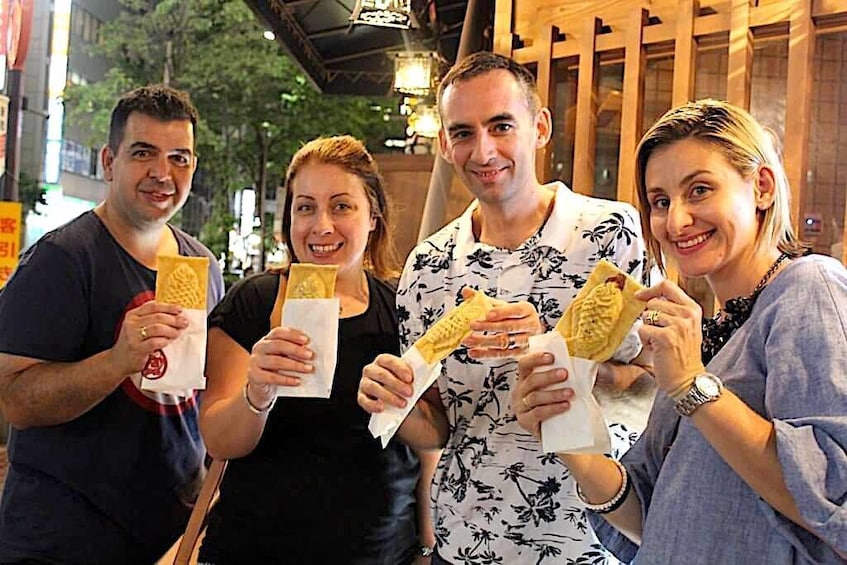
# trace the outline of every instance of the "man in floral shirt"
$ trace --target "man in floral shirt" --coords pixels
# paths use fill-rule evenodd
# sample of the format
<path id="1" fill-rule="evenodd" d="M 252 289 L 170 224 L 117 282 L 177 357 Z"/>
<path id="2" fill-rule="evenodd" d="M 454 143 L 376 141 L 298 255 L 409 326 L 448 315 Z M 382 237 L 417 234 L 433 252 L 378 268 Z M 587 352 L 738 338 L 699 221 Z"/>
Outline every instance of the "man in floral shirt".
<path id="1" fill-rule="evenodd" d="M 478 53 L 461 61 L 443 80 L 438 93 L 443 126 L 439 137 L 442 153 L 477 198 L 461 216 L 417 246 L 406 262 L 397 297 L 403 350 L 407 349 L 439 318 L 463 300 L 462 288 L 469 286 L 507 303 L 531 303 L 546 328 L 553 327 L 599 260 L 608 259 L 637 279 L 644 279 L 645 248 L 635 210 L 627 204 L 596 199 L 575 194 L 560 182 L 542 185 L 535 176 L 535 153 L 550 140 L 551 113 L 540 105 L 532 75 L 513 60 L 489 53 Z M 468 564 L 607 563 L 610 558 L 595 539 L 585 519 L 568 471 L 554 454 L 544 454 L 538 441 L 517 425 L 508 395 L 515 381 L 517 365 L 512 357 L 472 355 L 461 347 L 446 359 L 436 386 L 425 392 L 397 433 L 401 441 L 418 448 L 444 449 L 432 488 L 437 546 L 433 563 Z M 410 371 L 404 362 L 394 356 L 381 356 L 364 370 L 358 402 L 369 412 L 380 412 L 386 404 L 403 405 L 410 394 Z M 615 354 L 616 364 L 607 364 L 601 373 L 616 382 L 630 383 L 640 376 L 640 341 L 633 330 Z M 618 423 L 610 424 L 615 451 L 626 450 L 641 432 Z M 523 348 L 528 338 L 526 332 L 513 332 L 503 346 Z"/>

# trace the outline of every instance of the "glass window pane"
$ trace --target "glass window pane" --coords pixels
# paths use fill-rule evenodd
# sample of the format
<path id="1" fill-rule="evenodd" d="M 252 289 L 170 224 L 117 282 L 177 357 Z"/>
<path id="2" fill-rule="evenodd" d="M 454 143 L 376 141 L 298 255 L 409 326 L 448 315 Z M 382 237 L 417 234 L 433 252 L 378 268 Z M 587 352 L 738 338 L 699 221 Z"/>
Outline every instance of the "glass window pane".
<path id="1" fill-rule="evenodd" d="M 847 187 L 847 32 L 820 35 L 816 38 L 810 139 L 806 188 L 801 205 L 801 237 L 814 245 L 814 251 L 842 258 L 845 211 L 845 191 Z"/>
<path id="2" fill-rule="evenodd" d="M 620 142 L 622 99 L 624 67 L 624 63 L 601 65 L 599 72 L 597 99 L 597 112 L 595 162 L 593 196 L 609 199 L 617 199 L 617 177 Z"/>
<path id="3" fill-rule="evenodd" d="M 726 95 L 728 68 L 728 48 L 724 47 L 718 49 L 698 50 L 695 67 L 695 88 L 694 99 L 710 98 L 722 100 L 726 100 Z"/>
<path id="4" fill-rule="evenodd" d="M 553 122 L 553 134 L 549 149 L 548 168 L 547 180 L 559 180 L 572 187 L 573 175 L 573 164 L 578 76 L 576 61 L 563 59 L 553 61 L 552 76 L 553 86 L 553 100 L 551 107 Z"/>
<path id="5" fill-rule="evenodd" d="M 763 125 L 773 130 L 777 137 L 781 146 L 784 141 L 786 91 L 787 92 L 788 44 L 787 37 L 781 39 L 755 42 L 752 68 L 751 99 L 750 113 Z"/>
<path id="6" fill-rule="evenodd" d="M 644 104 L 642 118 L 641 136 L 645 133 L 661 116 L 671 108 L 672 98 L 674 60 L 672 56 L 668 57 L 648 59 L 645 71 Z"/>

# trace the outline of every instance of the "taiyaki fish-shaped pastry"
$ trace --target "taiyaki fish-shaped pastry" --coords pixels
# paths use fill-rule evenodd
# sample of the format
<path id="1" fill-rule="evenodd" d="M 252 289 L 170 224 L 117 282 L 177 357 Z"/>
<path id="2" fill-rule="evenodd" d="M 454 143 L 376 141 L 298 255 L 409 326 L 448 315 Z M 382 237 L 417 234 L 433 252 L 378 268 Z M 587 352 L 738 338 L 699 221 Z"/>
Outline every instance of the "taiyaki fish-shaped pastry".
<path id="1" fill-rule="evenodd" d="M 420 338 L 414 345 L 429 365 L 444 359 L 458 347 L 463 339 L 471 332 L 470 323 L 483 318 L 494 305 L 484 292 L 475 292 L 472 299 L 464 302 L 447 313 Z"/>
<path id="2" fill-rule="evenodd" d="M 338 265 L 321 265 L 306 263 L 292 263 L 289 269 L 286 288 L 286 299 L 323 299 L 334 298 L 336 277 L 338 269 Z"/>
<path id="3" fill-rule="evenodd" d="M 206 309 L 209 261 L 209 257 L 191 257 L 162 255 L 157 257 L 157 275 L 155 295 L 158 302 L 176 304 L 188 309 Z"/>
<path id="4" fill-rule="evenodd" d="M 647 304 L 634 298 L 634 294 L 644 287 L 606 260 L 600 260 L 584 286 L 566 310 L 564 315 L 555 328 L 565 339 L 571 356 L 603 362 L 610 359 L 621 343 L 640 314 Z"/>

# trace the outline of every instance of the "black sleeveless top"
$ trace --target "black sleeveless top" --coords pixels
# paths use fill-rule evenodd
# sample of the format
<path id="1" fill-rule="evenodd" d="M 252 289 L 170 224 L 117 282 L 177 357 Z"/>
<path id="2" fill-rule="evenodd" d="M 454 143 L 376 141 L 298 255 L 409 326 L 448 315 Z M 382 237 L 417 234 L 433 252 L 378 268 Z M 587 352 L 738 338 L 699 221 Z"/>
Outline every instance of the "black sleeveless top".
<path id="1" fill-rule="evenodd" d="M 417 534 L 415 490 L 419 472 L 418 460 L 410 449 L 395 440 L 384 451 L 367 429 L 369 417 L 355 401 L 362 369 L 380 353 L 398 354 L 399 344 L 393 287 L 369 276 L 370 303 L 364 314 L 339 320 L 338 361 L 330 399 L 280 398 L 270 414 L 261 441 L 250 455 L 230 462 L 221 487 L 221 496 L 211 515 L 199 559 L 221 565 L 240 563 L 342 564 L 395 565 L 411 562 L 417 547 Z M 235 285 L 210 316 L 209 327 L 220 327 L 247 351 L 270 330 L 269 318 L 277 291 L 280 275 L 262 272 Z"/>

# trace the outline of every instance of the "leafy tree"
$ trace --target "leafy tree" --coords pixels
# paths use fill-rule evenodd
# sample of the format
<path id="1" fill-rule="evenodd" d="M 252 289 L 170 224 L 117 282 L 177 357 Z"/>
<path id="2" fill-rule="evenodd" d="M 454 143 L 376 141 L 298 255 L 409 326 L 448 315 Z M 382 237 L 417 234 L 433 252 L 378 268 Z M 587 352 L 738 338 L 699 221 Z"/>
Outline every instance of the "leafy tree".
<path id="1" fill-rule="evenodd" d="M 38 180 L 29 176 L 21 171 L 19 181 L 19 199 L 22 204 L 22 214 L 25 219 L 30 210 L 36 214 L 41 214 L 37 209 L 37 204 L 46 205 L 45 192 Z"/>
<path id="2" fill-rule="evenodd" d="M 398 126 L 389 116 L 394 103 L 387 99 L 374 100 L 349 96 L 325 96 L 318 93 L 276 43 L 263 39 L 261 26 L 247 6 L 239 0 L 122 0 L 124 11 L 120 17 L 102 27 L 102 41 L 93 49 L 113 62 L 113 68 L 101 83 L 68 87 L 64 96 L 70 123 L 84 130 L 90 141 L 106 139 L 109 113 L 117 95 L 137 85 L 163 81 L 189 92 L 201 116 L 197 138 L 203 183 L 214 188 L 212 214 L 216 223 L 229 220 L 230 192 L 247 185 L 257 188 L 257 216 L 268 194 L 273 194 L 293 153 L 303 142 L 318 136 L 347 133 L 363 139 L 375 148 Z M 223 227 L 218 225 L 202 232 L 200 238 L 211 238 Z M 263 242 L 271 239 L 265 231 L 266 221 L 261 221 Z M 217 239 L 203 240 L 206 244 L 218 245 Z"/>

